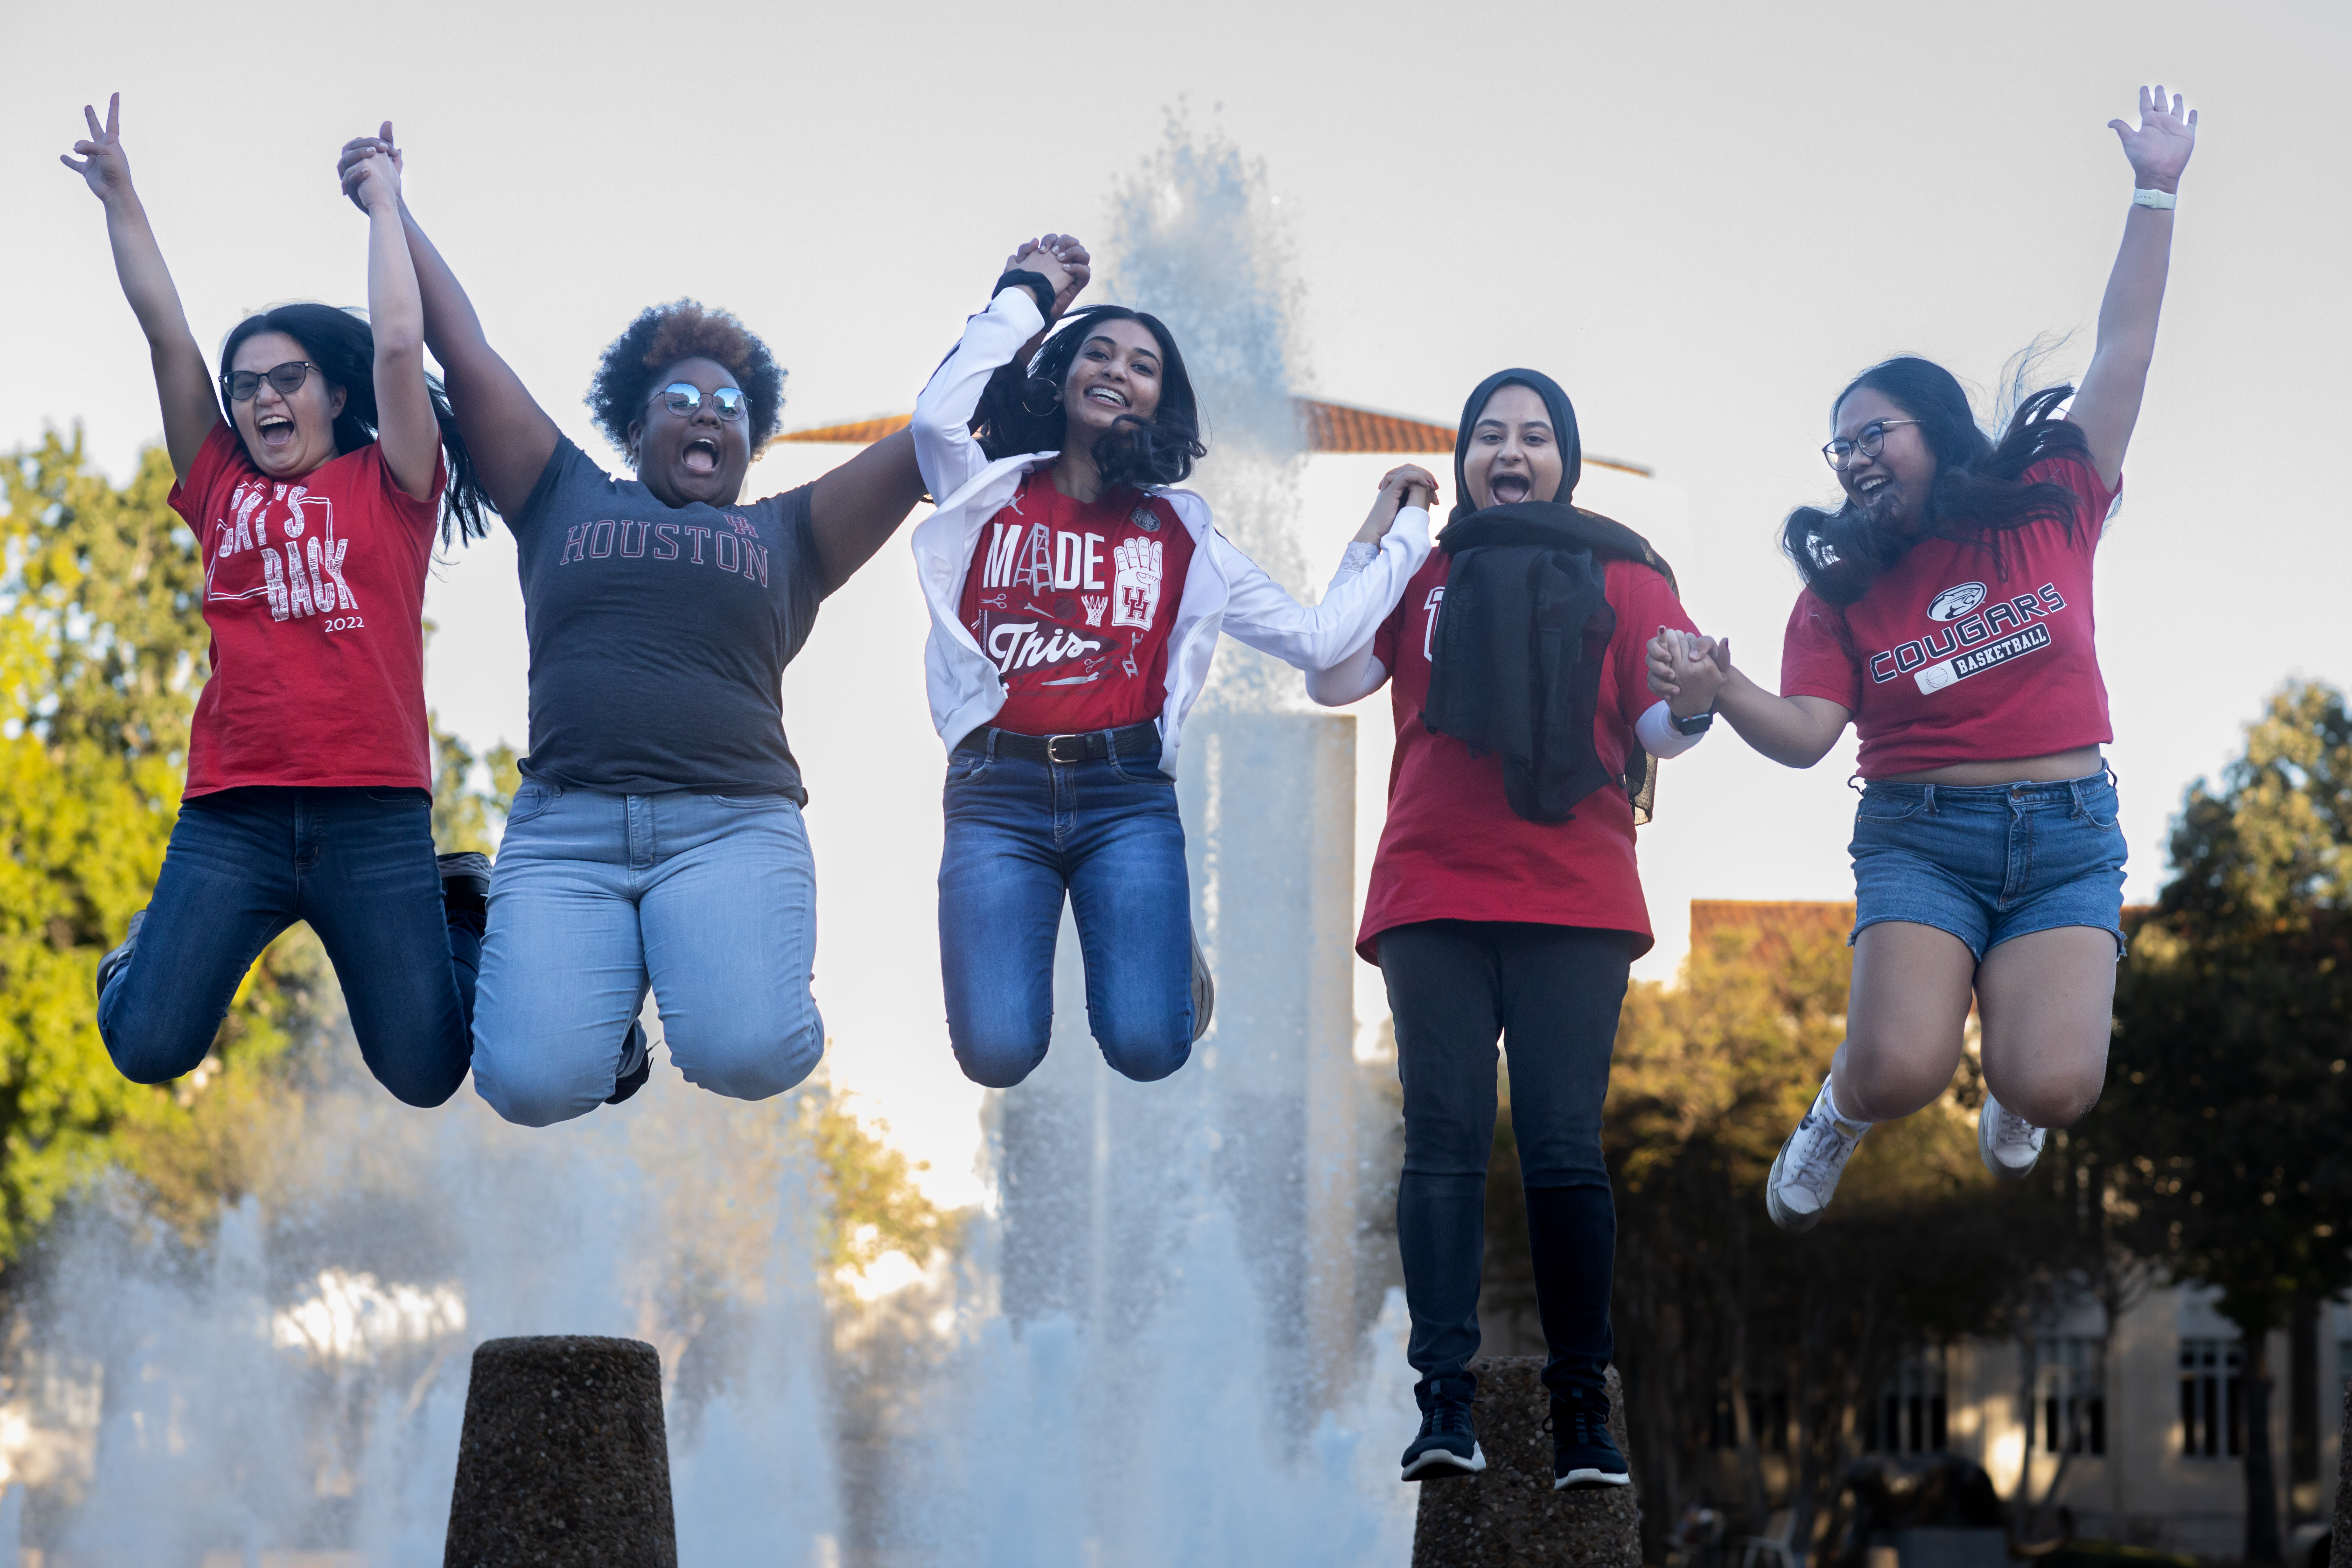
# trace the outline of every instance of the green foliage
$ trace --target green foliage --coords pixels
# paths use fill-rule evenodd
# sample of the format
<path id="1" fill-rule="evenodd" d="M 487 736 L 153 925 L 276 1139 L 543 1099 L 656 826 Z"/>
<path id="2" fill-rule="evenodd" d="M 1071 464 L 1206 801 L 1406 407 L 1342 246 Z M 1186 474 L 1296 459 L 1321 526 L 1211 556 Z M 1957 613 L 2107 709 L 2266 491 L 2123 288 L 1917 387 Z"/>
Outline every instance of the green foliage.
<path id="1" fill-rule="evenodd" d="M 458 736 L 442 729 L 436 715 L 431 726 L 436 759 L 433 822 L 435 844 L 439 852 L 493 851 L 493 824 L 502 824 L 520 784 L 519 753 L 503 741 L 478 757 Z M 474 781 L 478 764 L 487 766 L 488 786 L 484 789 Z"/>
<path id="2" fill-rule="evenodd" d="M 129 1084 L 115 1071 L 95 1030 L 93 984 L 96 962 L 148 898 L 177 808 L 193 707 L 205 670 L 201 566 L 194 541 L 166 504 L 173 478 L 160 448 L 144 450 L 131 483 L 118 489 L 87 463 L 79 433 L 69 441 L 56 433 L 0 460 L 0 1261 L 14 1257 L 71 1189 L 106 1163 L 175 1140 L 216 1072 L 255 1069 L 285 1051 L 308 992 L 278 984 L 304 966 L 299 953 L 271 952 L 245 984 L 207 1070 L 163 1090 Z"/>
<path id="3" fill-rule="evenodd" d="M 869 1130 L 829 1087 L 820 1084 L 805 1089 L 800 1099 L 800 1128 L 810 1142 L 821 1184 L 830 1200 L 830 1215 L 823 1239 L 826 1261 L 835 1267 L 866 1268 L 892 1250 L 904 1253 L 918 1265 L 928 1265 L 937 1248 L 954 1246 L 960 1229 L 953 1216 L 944 1215 L 921 1194 L 913 1177 L 927 1165 L 914 1162 L 883 1140 L 887 1126 Z"/>

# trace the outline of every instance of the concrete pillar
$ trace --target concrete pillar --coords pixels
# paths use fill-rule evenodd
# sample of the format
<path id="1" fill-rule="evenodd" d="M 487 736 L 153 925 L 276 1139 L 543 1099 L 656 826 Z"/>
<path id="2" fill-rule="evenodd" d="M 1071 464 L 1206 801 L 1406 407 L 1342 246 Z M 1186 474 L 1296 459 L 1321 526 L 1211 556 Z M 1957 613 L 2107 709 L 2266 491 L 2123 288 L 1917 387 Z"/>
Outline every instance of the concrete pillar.
<path id="1" fill-rule="evenodd" d="M 1640 1512 L 1634 1487 L 1553 1491 L 1548 1393 L 1540 1383 L 1542 1357 L 1485 1358 L 1471 1364 L 1479 1380 L 1475 1411 L 1480 1445 L 1489 1468 L 1475 1478 L 1421 1483 L 1412 1568 L 1641 1568 Z M 1620 1380 L 1613 1366 L 1607 1373 L 1611 1435 L 1622 1451 L 1630 1452 Z"/>
<path id="2" fill-rule="evenodd" d="M 445 1568 L 504 1568 L 525 1563 L 555 1568 L 675 1568 L 677 1561 L 657 1352 L 639 1341 L 586 1336 L 547 1336 L 485 1341 L 474 1354 L 445 1553 Z"/>

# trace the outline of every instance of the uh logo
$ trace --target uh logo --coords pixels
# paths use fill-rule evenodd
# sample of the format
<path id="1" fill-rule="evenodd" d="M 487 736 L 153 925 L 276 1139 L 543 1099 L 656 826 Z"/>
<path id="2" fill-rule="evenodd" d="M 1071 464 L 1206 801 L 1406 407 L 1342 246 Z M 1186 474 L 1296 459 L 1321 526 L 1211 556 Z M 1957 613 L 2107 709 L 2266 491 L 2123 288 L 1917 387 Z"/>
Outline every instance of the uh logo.
<path id="1" fill-rule="evenodd" d="M 236 602 L 263 597 L 274 620 L 285 621 L 360 609 L 342 573 L 350 542 L 335 538 L 332 501 L 302 487 L 252 478 L 239 484 L 231 495 L 228 514 L 215 521 L 215 546 L 206 578 L 206 602 Z M 245 582 L 244 587 L 225 586 L 223 579 Z M 329 629 L 342 629 L 338 620 Z"/>

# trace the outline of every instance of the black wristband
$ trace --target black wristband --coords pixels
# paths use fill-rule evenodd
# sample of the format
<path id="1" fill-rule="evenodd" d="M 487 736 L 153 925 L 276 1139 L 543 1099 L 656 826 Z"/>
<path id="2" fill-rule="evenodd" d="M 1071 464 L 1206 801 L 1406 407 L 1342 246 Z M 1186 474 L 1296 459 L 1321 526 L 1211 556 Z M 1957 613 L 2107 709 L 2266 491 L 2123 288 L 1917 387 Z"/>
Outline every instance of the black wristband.
<path id="1" fill-rule="evenodd" d="M 1679 733 L 1687 736 L 1704 735 L 1711 727 L 1716 716 L 1714 707 L 1685 719 L 1673 719 L 1669 710 L 1673 728 Z"/>
<path id="2" fill-rule="evenodd" d="M 1017 268 L 1008 270 L 1001 275 L 992 293 L 992 298 L 1010 287 L 1023 287 L 1031 290 L 1036 300 L 1041 316 L 1051 321 L 1056 292 L 1045 276 L 1034 270 Z"/>

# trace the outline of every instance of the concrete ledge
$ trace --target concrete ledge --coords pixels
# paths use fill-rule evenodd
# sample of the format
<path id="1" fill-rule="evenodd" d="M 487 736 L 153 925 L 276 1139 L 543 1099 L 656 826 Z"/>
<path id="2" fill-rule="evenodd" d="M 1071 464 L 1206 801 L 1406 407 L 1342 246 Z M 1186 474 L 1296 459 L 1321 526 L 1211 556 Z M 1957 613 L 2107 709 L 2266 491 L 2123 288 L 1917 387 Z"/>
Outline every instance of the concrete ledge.
<path id="1" fill-rule="evenodd" d="M 583 1336 L 549 1336 L 485 1341 L 474 1353 L 445 1554 L 445 1568 L 675 1568 L 677 1562 L 657 1352 L 639 1341 Z"/>
<path id="2" fill-rule="evenodd" d="M 1540 1384 L 1540 1357 L 1481 1359 L 1471 1366 L 1480 1380 L 1475 1407 L 1480 1444 L 1489 1468 L 1475 1478 L 1422 1484 L 1412 1558 L 1415 1568 L 1641 1568 L 1637 1486 L 1557 1492 L 1552 1489 L 1551 1437 L 1542 1427 L 1549 1414 L 1549 1394 Z M 1629 1455 L 1620 1379 L 1613 1366 L 1607 1374 L 1612 1438 Z"/>

